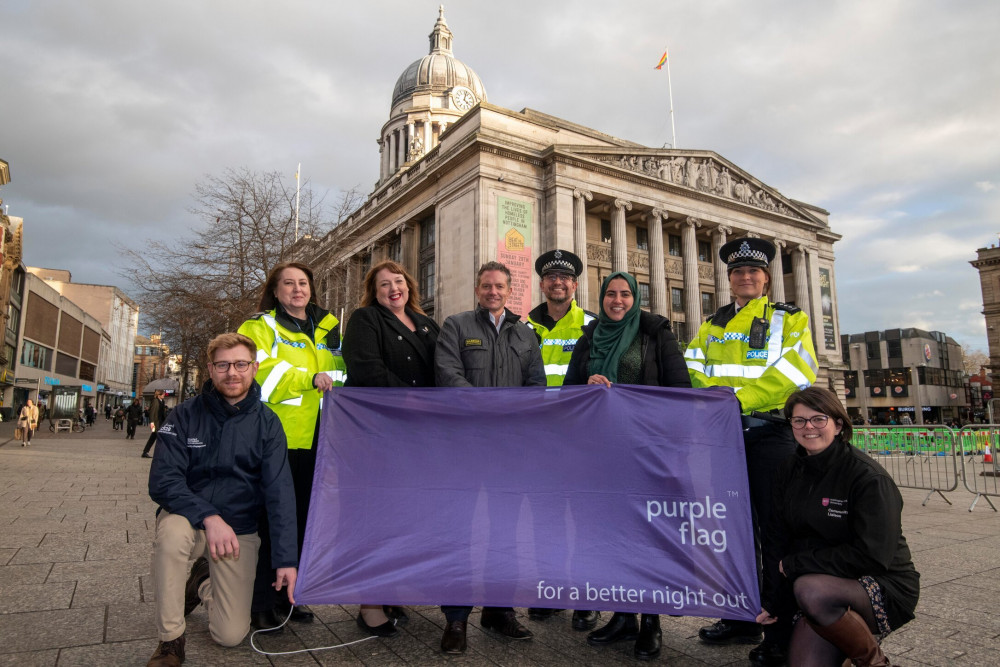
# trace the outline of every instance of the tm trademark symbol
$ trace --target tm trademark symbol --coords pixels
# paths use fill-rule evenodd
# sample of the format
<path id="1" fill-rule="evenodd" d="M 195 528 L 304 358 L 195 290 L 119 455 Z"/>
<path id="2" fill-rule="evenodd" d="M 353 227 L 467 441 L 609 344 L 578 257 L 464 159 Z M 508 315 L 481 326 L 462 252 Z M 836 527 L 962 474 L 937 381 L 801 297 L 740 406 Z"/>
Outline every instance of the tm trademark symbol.
<path id="1" fill-rule="evenodd" d="M 729 497 L 739 497 L 739 493 L 738 491 L 728 490 L 727 492 Z"/>

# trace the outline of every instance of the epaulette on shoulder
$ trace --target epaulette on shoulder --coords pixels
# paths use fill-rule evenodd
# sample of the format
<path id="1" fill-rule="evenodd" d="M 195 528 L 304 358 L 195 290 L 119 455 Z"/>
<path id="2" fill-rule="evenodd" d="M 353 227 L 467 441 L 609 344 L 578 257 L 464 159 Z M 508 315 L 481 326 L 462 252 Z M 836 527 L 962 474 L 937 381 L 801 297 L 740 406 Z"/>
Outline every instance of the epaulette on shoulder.
<path id="1" fill-rule="evenodd" d="M 785 303 L 779 302 L 775 302 L 771 304 L 775 310 L 782 310 L 792 314 L 797 313 L 801 311 L 801 309 L 793 305 Z"/>

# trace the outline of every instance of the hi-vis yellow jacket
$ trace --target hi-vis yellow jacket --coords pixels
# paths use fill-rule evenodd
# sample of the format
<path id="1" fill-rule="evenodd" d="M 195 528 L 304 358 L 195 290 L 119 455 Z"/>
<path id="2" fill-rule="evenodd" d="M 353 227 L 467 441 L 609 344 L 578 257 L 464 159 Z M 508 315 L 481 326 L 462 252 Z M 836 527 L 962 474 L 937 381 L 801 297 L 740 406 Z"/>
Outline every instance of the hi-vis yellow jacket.
<path id="1" fill-rule="evenodd" d="M 818 367 L 807 315 L 795 306 L 779 303 L 770 303 L 766 296 L 751 301 L 737 313 L 734 302 L 722 308 L 699 328 L 696 338 L 691 341 L 684 355 L 693 387 L 729 386 L 734 388 L 744 414 L 754 411 L 764 412 L 782 408 L 791 393 L 815 382 Z M 750 349 L 750 335 L 751 323 L 758 317 L 769 321 L 763 349 Z"/>
<path id="2" fill-rule="evenodd" d="M 547 380 L 547 386 L 562 386 L 576 342 L 583 334 L 581 328 L 596 318 L 578 306 L 574 299 L 569 310 L 550 330 L 541 323 L 542 318 L 548 319 L 547 303 L 540 304 L 528 314 L 526 324 L 534 330 L 540 341 L 540 348 Z"/>
<path id="3" fill-rule="evenodd" d="M 321 392 L 313 386 L 313 375 L 324 371 L 332 378 L 334 386 L 342 386 L 346 377 L 346 369 L 339 348 L 338 320 L 330 313 L 310 304 L 306 310 L 316 323 L 313 339 L 303 333 L 283 312 L 276 314 L 275 310 L 255 315 L 241 325 L 238 332 L 251 338 L 258 347 L 257 358 L 259 365 L 256 379 L 261 388 L 261 398 L 278 416 L 284 429 L 289 449 L 311 449 L 322 402 Z"/>

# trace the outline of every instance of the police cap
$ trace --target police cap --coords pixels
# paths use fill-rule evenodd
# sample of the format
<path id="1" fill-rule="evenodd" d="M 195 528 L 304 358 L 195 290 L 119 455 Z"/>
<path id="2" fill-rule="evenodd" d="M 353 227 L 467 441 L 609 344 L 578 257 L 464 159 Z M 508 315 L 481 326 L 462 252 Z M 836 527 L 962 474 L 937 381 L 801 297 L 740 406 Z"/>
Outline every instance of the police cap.
<path id="1" fill-rule="evenodd" d="M 547 273 L 556 273 L 578 277 L 582 271 L 583 265 L 579 257 L 573 253 L 565 250 L 555 249 L 542 254 L 536 259 L 535 266 L 535 271 L 541 278 Z"/>
<path id="2" fill-rule="evenodd" d="M 720 248 L 720 257 L 727 265 L 727 269 L 731 270 L 739 267 L 750 266 L 767 269 L 776 254 L 776 248 L 771 242 L 760 238 L 745 237 L 729 241 Z"/>

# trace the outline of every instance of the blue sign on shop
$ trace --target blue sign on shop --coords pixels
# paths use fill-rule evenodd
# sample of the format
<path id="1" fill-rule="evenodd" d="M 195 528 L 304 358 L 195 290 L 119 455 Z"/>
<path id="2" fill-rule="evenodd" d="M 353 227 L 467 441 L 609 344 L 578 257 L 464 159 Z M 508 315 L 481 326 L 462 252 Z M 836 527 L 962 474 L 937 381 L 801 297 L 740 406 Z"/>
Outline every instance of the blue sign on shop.
<path id="1" fill-rule="evenodd" d="M 45 384 L 54 385 L 59 385 L 61 381 L 57 378 L 49 377 L 50 376 L 45 376 L 44 380 Z"/>
<path id="2" fill-rule="evenodd" d="M 82 390 L 85 391 L 93 391 L 93 387 L 91 385 L 83 384 L 82 386 Z"/>

